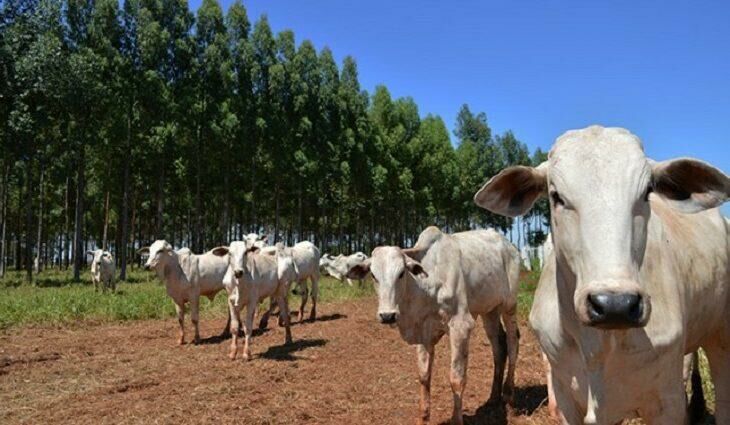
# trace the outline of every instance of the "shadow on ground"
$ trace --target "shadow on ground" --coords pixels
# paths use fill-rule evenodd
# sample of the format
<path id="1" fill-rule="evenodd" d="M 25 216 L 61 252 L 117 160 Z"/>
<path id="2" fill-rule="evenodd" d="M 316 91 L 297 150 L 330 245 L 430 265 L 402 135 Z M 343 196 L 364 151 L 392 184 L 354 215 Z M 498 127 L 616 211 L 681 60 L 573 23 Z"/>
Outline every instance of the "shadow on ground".
<path id="1" fill-rule="evenodd" d="M 266 352 L 262 353 L 260 357 L 271 360 L 282 361 L 295 361 L 301 358 L 294 354 L 308 348 L 317 347 L 321 347 L 327 344 L 328 341 L 324 339 L 302 339 L 300 340 L 296 340 L 292 343 L 278 346 L 272 346 L 268 348 Z"/>
<path id="2" fill-rule="evenodd" d="M 519 387 L 515 388 L 514 399 L 514 406 L 510 408 L 505 407 L 504 403 L 498 402 L 488 402 L 479 407 L 476 411 L 474 415 L 464 415 L 464 424 L 471 424 L 494 425 L 505 425 L 509 423 L 508 410 L 511 409 L 512 415 L 525 416 L 530 416 L 547 401 L 547 389 L 545 385 L 534 385 L 536 386 Z M 445 422 L 442 424 L 447 424 L 450 422 Z"/>

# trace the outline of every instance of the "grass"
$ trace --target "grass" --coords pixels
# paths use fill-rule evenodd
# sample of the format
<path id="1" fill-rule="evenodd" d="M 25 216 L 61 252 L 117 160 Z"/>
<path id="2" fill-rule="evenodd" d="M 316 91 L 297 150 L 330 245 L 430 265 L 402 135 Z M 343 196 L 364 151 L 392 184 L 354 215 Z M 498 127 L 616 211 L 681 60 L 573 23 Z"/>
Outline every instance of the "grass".
<path id="1" fill-rule="evenodd" d="M 25 273 L 11 271 L 0 282 L 0 328 L 37 324 L 50 325 L 65 325 L 83 322 L 114 322 L 132 320 L 157 319 L 176 316 L 174 305 L 166 293 L 164 286 L 153 273 L 136 269 L 128 272 L 128 282 L 117 282 L 117 290 L 116 294 L 95 292 L 90 280 L 88 272 L 82 274 L 80 283 L 73 283 L 71 271 L 48 270 L 43 272 L 37 277 L 34 285 L 25 283 Z M 360 287 L 356 284 L 352 287 L 328 277 L 320 279 L 320 302 L 327 302 L 360 298 L 374 293 L 371 284 L 367 283 Z M 212 301 L 202 297 L 200 305 L 201 315 L 224 315 L 226 311 L 225 295 L 223 291 Z"/>

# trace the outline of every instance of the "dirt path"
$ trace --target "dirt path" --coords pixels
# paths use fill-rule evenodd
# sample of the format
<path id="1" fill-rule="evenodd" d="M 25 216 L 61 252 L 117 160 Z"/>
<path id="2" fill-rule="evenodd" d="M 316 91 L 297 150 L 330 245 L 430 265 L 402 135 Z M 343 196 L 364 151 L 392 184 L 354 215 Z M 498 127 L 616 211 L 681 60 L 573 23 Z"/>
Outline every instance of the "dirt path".
<path id="1" fill-rule="evenodd" d="M 253 360 L 232 362 L 226 358 L 229 342 L 210 337 L 203 345 L 175 346 L 177 324 L 175 319 L 82 327 L 74 329 L 27 328 L 6 330 L 0 334 L 0 423 L 39 423 L 51 420 L 58 423 L 174 423 L 317 424 L 374 424 L 413 423 L 418 405 L 418 389 L 414 348 L 404 344 L 396 330 L 377 324 L 374 319 L 376 300 L 367 299 L 351 302 L 321 305 L 319 321 L 292 326 L 295 344 L 283 348 L 284 331 L 276 327 L 253 339 Z M 466 424 L 551 424 L 543 401 L 546 397 L 541 359 L 535 338 L 523 323 L 517 377 L 516 408 L 506 413 L 493 406 L 484 406 L 490 387 L 492 366 L 491 353 L 481 323 L 472 338 L 465 402 Z M 432 391 L 432 424 L 449 422 L 452 404 L 448 375 L 448 345 L 443 339 L 437 348 Z M 218 334 L 226 318 L 211 320 L 203 316 L 201 330 L 202 337 Z"/>

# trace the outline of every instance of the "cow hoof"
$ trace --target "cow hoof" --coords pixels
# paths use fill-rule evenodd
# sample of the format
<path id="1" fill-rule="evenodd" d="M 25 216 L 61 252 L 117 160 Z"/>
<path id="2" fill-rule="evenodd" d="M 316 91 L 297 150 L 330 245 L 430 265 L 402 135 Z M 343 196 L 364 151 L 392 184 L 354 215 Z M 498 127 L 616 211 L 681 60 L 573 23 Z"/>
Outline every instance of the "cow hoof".
<path id="1" fill-rule="evenodd" d="M 291 337 L 285 340 L 285 345 L 289 345 L 293 344 L 293 341 Z"/>
<path id="2" fill-rule="evenodd" d="M 236 353 L 234 352 L 230 352 L 228 356 L 231 361 L 234 361 L 236 358 Z"/>
<path id="3" fill-rule="evenodd" d="M 242 356 L 243 360 L 245 361 L 249 361 L 251 360 L 251 356 L 250 353 L 244 353 Z"/>

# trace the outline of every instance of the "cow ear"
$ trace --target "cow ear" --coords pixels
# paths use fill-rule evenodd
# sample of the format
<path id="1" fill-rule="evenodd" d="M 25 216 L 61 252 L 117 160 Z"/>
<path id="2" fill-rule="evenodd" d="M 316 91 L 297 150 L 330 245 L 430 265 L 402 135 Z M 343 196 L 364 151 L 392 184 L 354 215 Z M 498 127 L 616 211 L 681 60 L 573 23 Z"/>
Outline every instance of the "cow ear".
<path id="1" fill-rule="evenodd" d="M 168 242 L 165 242 L 164 247 L 163 245 L 163 250 L 168 252 L 173 250 L 173 249 L 172 245 Z"/>
<path id="2" fill-rule="evenodd" d="M 228 246 L 219 246 L 210 251 L 212 252 L 211 253 L 217 256 L 223 257 L 224 256 L 228 255 L 230 251 Z"/>
<path id="3" fill-rule="evenodd" d="M 268 234 L 266 234 L 258 236 L 257 241 L 261 241 L 269 239 L 268 238 Z"/>
<path id="4" fill-rule="evenodd" d="M 512 217 L 523 215 L 528 212 L 539 197 L 545 195 L 547 191 L 547 162 L 544 162 L 537 167 L 515 166 L 504 169 L 498 174 L 490 179 L 474 196 L 474 201 L 478 206 L 497 214 Z"/>
<path id="5" fill-rule="evenodd" d="M 360 280 L 365 278 L 370 272 L 370 266 L 371 262 L 367 260 L 357 264 L 352 267 L 347 271 L 346 276 L 347 278 Z"/>
<path id="6" fill-rule="evenodd" d="M 144 254 L 149 254 L 150 248 L 148 247 L 143 247 L 137 250 L 137 254 L 141 255 Z"/>
<path id="7" fill-rule="evenodd" d="M 653 191 L 666 200 L 676 209 L 684 213 L 695 213 L 720 206 L 730 198 L 730 178 L 718 169 L 704 162 L 694 159 L 682 158 L 652 164 Z"/>
<path id="8" fill-rule="evenodd" d="M 428 274 L 420 263 L 414 260 L 409 257 L 406 257 L 406 261 L 405 263 L 406 267 L 413 275 L 418 276 L 422 278 L 427 278 Z"/>

